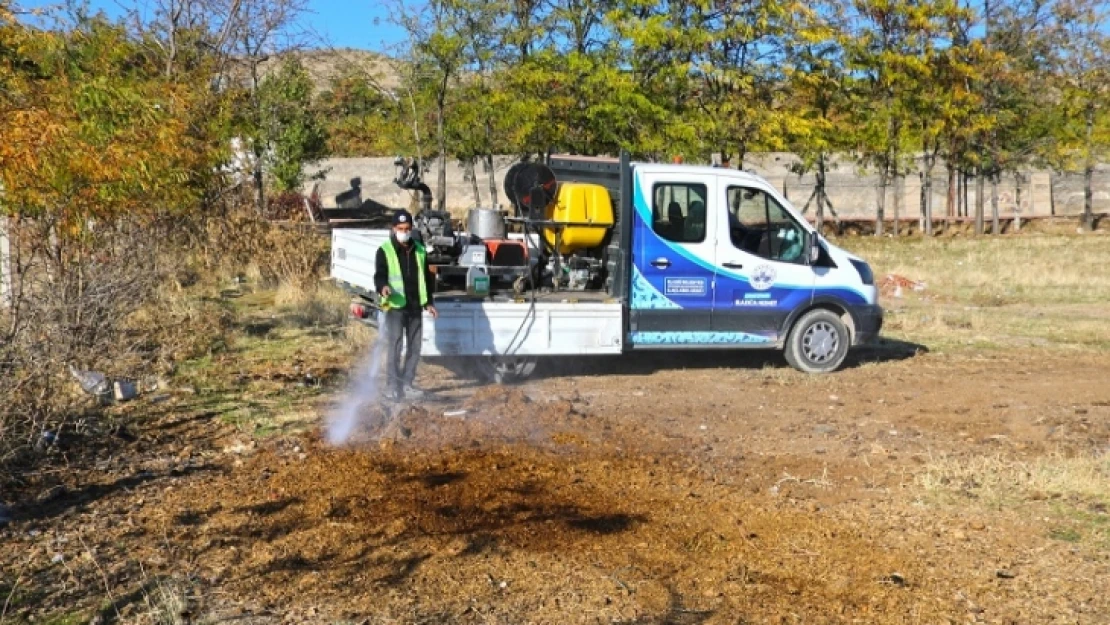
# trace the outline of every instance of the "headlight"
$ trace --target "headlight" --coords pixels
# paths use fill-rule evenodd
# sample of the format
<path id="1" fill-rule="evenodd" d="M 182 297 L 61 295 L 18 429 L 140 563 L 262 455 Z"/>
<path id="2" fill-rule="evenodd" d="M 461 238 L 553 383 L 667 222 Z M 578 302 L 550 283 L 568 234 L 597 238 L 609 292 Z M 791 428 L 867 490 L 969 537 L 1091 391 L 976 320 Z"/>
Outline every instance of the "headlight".
<path id="1" fill-rule="evenodd" d="M 851 259 L 851 263 L 858 273 L 864 285 L 874 285 L 874 278 L 872 270 L 866 262 Z"/>

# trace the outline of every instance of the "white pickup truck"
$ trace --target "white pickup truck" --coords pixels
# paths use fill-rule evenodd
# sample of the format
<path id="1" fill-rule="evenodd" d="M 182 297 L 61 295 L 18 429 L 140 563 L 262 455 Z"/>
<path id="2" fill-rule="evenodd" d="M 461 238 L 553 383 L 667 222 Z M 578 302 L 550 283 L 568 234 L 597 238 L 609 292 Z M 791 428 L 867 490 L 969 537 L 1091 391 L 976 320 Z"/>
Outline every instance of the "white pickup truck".
<path id="1" fill-rule="evenodd" d="M 422 352 L 425 357 L 470 358 L 498 382 L 528 376 L 540 357 L 614 355 L 641 350 L 782 349 L 789 364 L 804 372 L 821 373 L 838 370 L 850 349 L 877 337 L 884 319 L 871 269 L 865 261 L 826 241 L 766 179 L 733 169 L 632 162 L 627 158 L 551 157 L 546 164 L 560 183 L 603 189 L 612 206 L 612 223 L 590 223 L 607 229 L 604 243 L 584 252 L 594 259 L 598 279 L 569 290 L 556 279 L 545 287 L 475 296 L 463 290 L 436 292 L 438 319 L 425 318 Z M 331 276 L 357 298 L 351 309 L 356 317 L 372 318 L 376 302 L 373 283 L 375 251 L 389 237 L 389 230 L 336 229 L 332 235 Z M 527 219 L 517 220 L 529 234 L 506 234 L 505 238 L 525 242 L 533 267 L 574 267 L 586 262 L 544 241 L 544 224 L 552 228 L 551 210 L 530 232 Z"/>

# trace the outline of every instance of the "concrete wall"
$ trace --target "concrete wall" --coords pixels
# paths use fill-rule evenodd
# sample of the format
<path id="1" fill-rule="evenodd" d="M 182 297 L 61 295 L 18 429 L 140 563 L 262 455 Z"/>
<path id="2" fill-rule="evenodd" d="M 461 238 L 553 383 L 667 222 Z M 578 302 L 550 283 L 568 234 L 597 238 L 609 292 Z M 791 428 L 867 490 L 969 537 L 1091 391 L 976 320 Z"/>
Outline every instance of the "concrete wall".
<path id="1" fill-rule="evenodd" d="M 1021 182 L 1008 174 L 999 183 L 999 211 L 1002 216 L 1076 215 L 1083 211 L 1083 175 L 1061 175 L 1043 171 L 1024 172 Z M 324 170 L 324 178 L 318 186 L 325 207 L 338 206 L 336 197 L 350 190 L 349 180 L 361 177 L 361 196 L 389 207 L 416 207 L 414 194 L 400 189 L 392 183 L 397 171 L 391 158 L 331 158 L 307 169 L 309 174 Z M 832 162 L 827 175 L 827 193 L 840 218 L 874 218 L 878 200 L 878 177 L 860 169 L 849 160 Z M 767 179 L 800 209 L 814 191 L 813 175 L 798 176 L 789 170 L 797 157 L 788 153 L 749 154 L 743 166 Z M 474 175 L 455 160 L 447 162 L 447 208 L 460 217 L 476 205 L 472 180 L 476 174 L 481 205 L 487 206 L 491 203 L 488 176 L 483 164 L 478 164 Z M 923 179 L 916 173 L 905 178 L 897 188 L 893 185 L 887 190 L 886 217 L 892 219 L 895 193 L 902 196 L 902 218 L 919 218 Z M 1110 165 L 1100 165 L 1094 175 L 1094 212 L 1110 212 Z M 948 188 L 947 172 L 941 163 L 935 167 L 932 179 L 934 217 L 945 216 Z M 509 208 L 503 189 L 504 174 L 514 161 L 513 157 L 498 157 L 495 161 L 498 206 Z M 431 163 L 424 179 L 435 192 L 438 162 Z M 968 180 L 968 214 L 974 215 L 975 183 Z M 986 184 L 985 213 L 990 216 L 990 187 Z M 306 193 L 313 187 L 311 182 L 305 185 Z M 807 214 L 813 215 L 816 206 L 811 206 Z"/>
<path id="2" fill-rule="evenodd" d="M 350 180 L 357 177 L 361 179 L 361 196 L 363 200 L 372 200 L 390 207 L 417 208 L 418 194 L 400 189 L 393 181 L 397 173 L 392 157 L 376 158 L 338 158 L 328 159 L 306 169 L 309 175 L 322 170 L 325 176 L 318 186 L 323 206 L 327 208 L 340 206 L 337 197 L 351 190 Z M 464 216 L 467 209 L 475 207 L 474 182 L 476 176 L 481 206 L 488 207 L 491 203 L 489 184 L 489 175 L 483 163 L 477 164 L 473 173 L 454 160 L 448 160 L 446 173 L 447 183 L 446 203 L 448 209 L 458 216 Z M 506 209 L 510 207 L 504 195 L 503 185 L 506 172 L 516 159 L 509 157 L 497 157 L 494 162 L 498 205 Z M 438 161 L 429 164 L 429 169 L 423 176 L 425 183 L 432 188 L 434 199 L 438 180 Z M 309 181 L 304 188 L 306 193 L 310 192 L 315 182 Z"/>

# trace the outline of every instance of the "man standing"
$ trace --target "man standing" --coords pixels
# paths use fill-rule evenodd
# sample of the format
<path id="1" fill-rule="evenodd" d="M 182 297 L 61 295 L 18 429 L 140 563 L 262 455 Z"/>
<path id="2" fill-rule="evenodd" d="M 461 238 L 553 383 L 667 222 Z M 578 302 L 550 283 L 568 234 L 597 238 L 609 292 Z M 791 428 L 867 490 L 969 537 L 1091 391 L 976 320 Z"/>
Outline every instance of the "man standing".
<path id="1" fill-rule="evenodd" d="M 381 296 L 381 307 L 385 311 L 384 334 L 389 349 L 387 367 L 389 387 L 396 400 L 416 399 L 424 396 L 424 392 L 413 385 L 420 355 L 422 336 L 422 311 L 427 310 L 434 319 L 438 314 L 433 304 L 434 277 L 427 266 L 425 248 L 421 243 L 412 240 L 412 217 L 406 210 L 399 210 L 393 215 L 391 239 L 380 247 L 376 257 L 375 288 Z M 408 350 L 402 358 L 405 342 Z"/>

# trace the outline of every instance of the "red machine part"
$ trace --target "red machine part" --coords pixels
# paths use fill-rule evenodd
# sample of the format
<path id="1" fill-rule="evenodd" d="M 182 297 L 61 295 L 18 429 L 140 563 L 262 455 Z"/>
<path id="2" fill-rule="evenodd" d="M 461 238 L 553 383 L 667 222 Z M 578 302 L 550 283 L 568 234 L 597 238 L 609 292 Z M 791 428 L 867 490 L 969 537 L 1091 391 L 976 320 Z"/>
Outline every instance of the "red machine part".
<path id="1" fill-rule="evenodd" d="M 527 265 L 529 256 L 527 247 L 524 241 L 504 239 L 492 239 L 483 241 L 489 253 L 490 266 L 522 266 Z"/>

